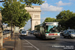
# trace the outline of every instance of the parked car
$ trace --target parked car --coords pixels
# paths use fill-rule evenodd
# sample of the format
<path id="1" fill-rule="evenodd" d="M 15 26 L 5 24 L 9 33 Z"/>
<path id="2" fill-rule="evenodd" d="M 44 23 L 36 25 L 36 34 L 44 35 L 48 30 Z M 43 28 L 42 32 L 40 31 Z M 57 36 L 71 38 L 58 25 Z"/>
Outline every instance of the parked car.
<path id="1" fill-rule="evenodd" d="M 4 29 L 3 34 L 11 33 L 11 30 L 5 30 Z M 13 31 L 12 32 L 13 34 Z"/>
<path id="2" fill-rule="evenodd" d="M 28 33 L 33 34 L 34 34 L 34 31 L 31 31 Z"/>
<path id="3" fill-rule="evenodd" d="M 64 31 L 60 31 L 60 36 L 64 36 L 64 34 L 66 31 L 65 29 Z"/>
<path id="4" fill-rule="evenodd" d="M 21 33 L 22 29 L 21 30 L 20 28 L 19 33 Z"/>
<path id="5" fill-rule="evenodd" d="M 21 36 L 27 36 L 28 35 L 27 31 L 21 31 Z"/>
<path id="6" fill-rule="evenodd" d="M 75 38 L 75 30 L 70 30 L 72 29 L 64 31 L 63 35 L 65 39 L 67 37 L 70 38 Z"/>

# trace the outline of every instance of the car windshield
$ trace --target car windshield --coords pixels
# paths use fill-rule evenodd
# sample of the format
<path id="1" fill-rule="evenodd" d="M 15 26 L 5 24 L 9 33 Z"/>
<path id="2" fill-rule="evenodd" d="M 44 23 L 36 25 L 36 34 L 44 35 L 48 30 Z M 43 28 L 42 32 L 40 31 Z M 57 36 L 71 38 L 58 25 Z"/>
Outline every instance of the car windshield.
<path id="1" fill-rule="evenodd" d="M 63 33 L 75 33 L 75 31 L 66 31 Z"/>
<path id="2" fill-rule="evenodd" d="M 26 31 L 22 31 L 22 33 L 26 33 Z"/>
<path id="3" fill-rule="evenodd" d="M 75 31 L 70 31 L 70 33 L 75 33 Z"/>
<path id="4" fill-rule="evenodd" d="M 59 32 L 56 26 L 46 26 L 46 28 L 45 32 L 52 33 Z"/>

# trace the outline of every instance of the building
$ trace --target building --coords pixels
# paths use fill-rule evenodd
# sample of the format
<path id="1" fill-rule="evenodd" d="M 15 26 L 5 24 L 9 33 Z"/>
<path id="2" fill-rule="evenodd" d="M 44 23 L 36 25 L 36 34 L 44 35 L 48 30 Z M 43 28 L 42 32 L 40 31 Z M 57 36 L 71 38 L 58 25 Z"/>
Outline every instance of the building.
<path id="1" fill-rule="evenodd" d="M 40 24 L 40 16 L 41 10 L 40 6 L 34 6 L 30 7 L 25 7 L 25 8 L 27 11 L 27 13 L 28 11 L 31 16 L 31 30 L 34 30 L 34 26 Z"/>

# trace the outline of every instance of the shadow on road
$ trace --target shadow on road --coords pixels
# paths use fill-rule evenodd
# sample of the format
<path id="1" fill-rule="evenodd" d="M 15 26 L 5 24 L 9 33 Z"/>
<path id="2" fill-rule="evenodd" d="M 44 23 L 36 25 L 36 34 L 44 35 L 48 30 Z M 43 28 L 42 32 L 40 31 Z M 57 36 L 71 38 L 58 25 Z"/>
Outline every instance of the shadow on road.
<path id="1" fill-rule="evenodd" d="M 22 40 L 26 39 L 24 40 L 34 40 L 43 41 L 47 41 L 51 40 L 52 41 L 57 41 L 53 39 L 44 39 L 38 38 L 33 35 L 29 35 L 31 36 L 20 36 L 18 37 Z"/>
<path id="2" fill-rule="evenodd" d="M 31 42 L 34 42 L 35 41 L 35 44 L 36 44 L 36 42 L 39 42 L 41 44 L 49 45 L 47 47 L 49 47 L 49 48 L 56 48 L 56 49 L 60 49 L 60 50 L 75 50 L 75 41 L 70 41 L 70 40 L 73 40 L 73 39 L 69 39 L 67 38 L 65 39 L 65 38 L 60 38 L 60 39 L 52 40 L 52 39 L 43 40 L 44 39 L 36 38 L 34 35 L 30 35 L 30 36 L 20 36 L 20 38 L 21 40 L 30 40 Z M 74 48 L 73 49 L 65 49 L 61 47 L 52 47 L 54 44 L 55 46 L 74 46 Z M 66 41 L 66 39 L 69 41 Z M 62 39 L 60 40 L 60 39 Z M 63 40 L 64 39 L 64 40 Z"/>

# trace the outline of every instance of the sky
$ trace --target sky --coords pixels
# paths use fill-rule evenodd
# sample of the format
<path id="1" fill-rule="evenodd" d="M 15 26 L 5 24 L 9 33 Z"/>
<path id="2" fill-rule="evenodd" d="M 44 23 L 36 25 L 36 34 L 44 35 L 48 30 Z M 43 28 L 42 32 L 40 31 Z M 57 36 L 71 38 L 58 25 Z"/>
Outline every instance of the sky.
<path id="1" fill-rule="evenodd" d="M 61 11 L 65 10 L 69 10 L 75 13 L 75 0 L 44 0 L 45 2 L 41 5 L 39 5 L 35 4 L 37 5 L 33 4 L 35 6 L 40 6 L 41 8 L 41 14 L 40 19 L 41 17 L 41 24 L 45 19 L 45 18 L 49 17 L 53 18 L 57 18 L 56 17 Z M 28 30 L 31 26 L 31 21 L 29 20 L 25 26 L 24 28 L 26 29 L 24 30 Z M 2 3 L 0 3 L 0 6 L 2 6 Z"/>

